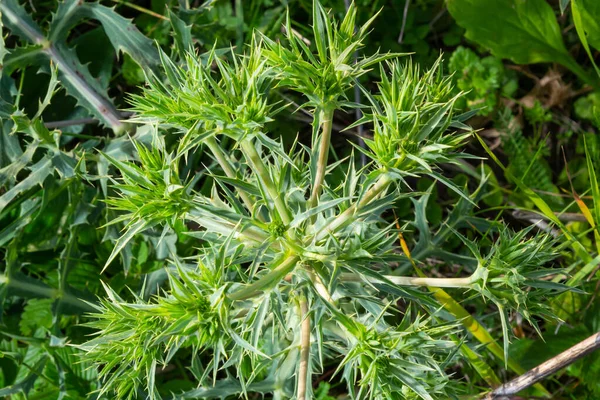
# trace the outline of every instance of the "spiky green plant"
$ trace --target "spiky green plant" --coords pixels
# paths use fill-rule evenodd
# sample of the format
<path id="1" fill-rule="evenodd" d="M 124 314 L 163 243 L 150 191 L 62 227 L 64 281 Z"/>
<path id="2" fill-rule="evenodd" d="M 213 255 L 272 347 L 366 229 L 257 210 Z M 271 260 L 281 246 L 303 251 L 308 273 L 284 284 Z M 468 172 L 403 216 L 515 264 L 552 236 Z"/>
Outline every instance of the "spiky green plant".
<path id="1" fill-rule="evenodd" d="M 97 330 L 97 337 L 80 346 L 86 360 L 99 366 L 103 385 L 99 392 L 123 398 L 162 398 L 154 386 L 156 370 L 169 364 L 175 353 L 188 348 L 197 388 L 181 396 L 219 398 L 252 392 L 271 394 L 275 398 L 311 399 L 313 378 L 333 363 L 353 398 L 387 399 L 394 398 L 450 399 L 460 392 L 460 381 L 450 379 L 445 369 L 457 354 L 458 324 L 444 321 L 437 302 L 419 287 L 455 288 L 463 296 L 473 290 L 505 312 L 520 312 L 532 319 L 535 303 L 550 290 L 564 289 L 541 281 L 546 271 L 542 268 L 557 255 L 546 236 L 511 232 L 500 224 L 490 225 L 492 239 L 480 244 L 463 238 L 473 253 L 471 275 L 460 277 L 401 277 L 408 260 L 397 245 L 397 230 L 384 217 L 399 199 L 413 199 L 415 219 L 411 225 L 418 231 L 415 259 L 422 260 L 437 250 L 424 214 L 429 194 L 412 191 L 410 180 L 429 175 L 461 196 L 456 214 L 450 214 L 445 228 L 436 233 L 440 240 L 459 233 L 462 207 L 477 199 L 440 174 L 440 164 L 456 163 L 467 156 L 458 151 L 471 134 L 463 115 L 456 113 L 452 81 L 443 75 L 439 62 L 426 72 L 391 55 L 367 57 L 353 64 L 351 54 L 360 47 L 367 28 L 354 29 L 355 9 L 351 8 L 341 25 L 334 23 L 316 0 L 312 19 L 316 55 L 287 28 L 289 42 L 282 44 L 256 35 L 245 54 L 223 59 L 214 51 L 202 57 L 190 53 L 180 64 L 161 54 L 166 80 L 152 76 L 141 94 L 130 98 L 139 123 L 158 127 L 151 150 L 138 143 L 139 164 L 108 159 L 123 175 L 108 205 L 121 213 L 116 222 L 127 222 L 108 264 L 135 234 L 156 225 L 169 226 L 180 220 L 196 227 L 187 233 L 200 241 L 194 258 L 180 261 L 174 254 L 169 289 L 147 302 L 136 296 L 129 302 L 107 287 L 108 299 L 102 301 L 88 326 Z M 356 124 L 370 124 L 374 135 L 363 150 L 371 162 L 359 169 L 352 155 L 331 164 L 328 160 L 332 111 L 350 106 L 363 107 L 365 116 Z M 269 124 L 280 110 L 271 88 L 295 90 L 308 98 L 303 107 L 314 113 L 311 148 L 295 141 L 289 149 L 269 136 Z M 209 196 L 196 190 L 193 181 L 182 177 L 176 165 L 203 146 L 216 162 L 207 173 L 214 184 Z M 375 95 L 362 88 L 370 103 L 355 105 L 342 99 L 372 65 L 380 65 L 380 81 Z M 179 145 L 172 153 L 163 145 L 164 135 L 178 135 Z M 331 177 L 337 169 L 345 176 L 341 182 Z"/>

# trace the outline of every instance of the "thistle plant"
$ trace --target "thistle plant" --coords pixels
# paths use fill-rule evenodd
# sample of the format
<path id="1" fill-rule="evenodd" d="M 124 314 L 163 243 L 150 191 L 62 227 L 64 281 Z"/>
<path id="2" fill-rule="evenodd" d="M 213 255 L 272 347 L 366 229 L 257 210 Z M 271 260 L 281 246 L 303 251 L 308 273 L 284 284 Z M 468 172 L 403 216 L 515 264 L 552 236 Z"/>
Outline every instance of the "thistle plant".
<path id="1" fill-rule="evenodd" d="M 152 144 L 136 143 L 140 161 L 124 163 L 105 156 L 121 174 L 108 205 L 121 214 L 113 222 L 126 224 L 107 265 L 134 235 L 147 229 L 184 223 L 190 236 L 198 239 L 196 255 L 184 259 L 172 254 L 168 286 L 148 302 L 133 293 L 128 300 L 107 289 L 108 297 L 99 304 L 88 326 L 97 330 L 97 337 L 80 346 L 86 359 L 100 367 L 101 392 L 121 398 L 163 398 L 154 386 L 156 371 L 169 365 L 177 353 L 185 350 L 197 388 L 182 397 L 220 398 L 257 392 L 281 398 L 311 399 L 314 378 L 333 365 L 353 398 L 387 399 L 394 398 L 447 399 L 460 393 L 461 381 L 449 378 L 446 369 L 459 355 L 456 339 L 462 330 L 439 311 L 441 305 L 425 292 L 427 287 L 454 288 L 459 295 L 496 304 L 502 314 L 519 311 L 530 320 L 541 311 L 537 304 L 548 293 L 564 287 L 542 280 L 549 269 L 543 269 L 557 254 L 549 237 L 529 231 L 514 233 L 498 223 L 479 241 L 465 238 L 457 225 L 440 228 L 438 237 L 459 236 L 473 253 L 462 277 L 403 276 L 411 266 L 436 252 L 424 214 L 429 193 L 413 191 L 414 180 L 427 175 L 460 195 L 460 204 L 471 204 L 477 197 L 441 175 L 440 165 L 458 163 L 469 156 L 459 151 L 472 133 L 464 123 L 468 116 L 456 111 L 452 80 L 443 74 L 440 60 L 427 72 L 395 55 L 375 55 L 353 62 L 351 54 L 360 48 L 369 24 L 355 30 L 355 7 L 337 25 L 316 0 L 313 11 L 314 52 L 287 27 L 287 43 L 278 43 L 257 34 L 243 54 L 221 57 L 214 50 L 202 56 L 190 53 L 180 62 L 161 54 L 165 80 L 153 75 L 141 94 L 130 97 L 137 122 L 153 128 Z M 346 107 L 362 107 L 365 116 L 355 124 L 368 124 L 374 134 L 362 150 L 371 161 L 363 167 L 358 167 L 353 155 L 329 163 L 332 113 Z M 308 99 L 303 106 L 313 113 L 311 146 L 295 141 L 290 147 L 271 137 L 270 124 L 285 107 L 273 89 L 297 91 Z M 405 241 L 398 245 L 398 230 L 387 215 L 402 198 L 413 200 L 415 219 L 402 226 L 403 231 L 417 230 L 414 258 L 409 257 Z M 214 161 L 203 174 L 213 187 L 208 195 L 197 188 L 196 181 L 182 174 L 178 166 L 194 152 L 205 151 Z M 369 103 L 353 104 L 344 96 L 372 66 L 381 75 L 374 93 L 361 86 Z M 176 147 L 165 145 L 176 137 Z"/>

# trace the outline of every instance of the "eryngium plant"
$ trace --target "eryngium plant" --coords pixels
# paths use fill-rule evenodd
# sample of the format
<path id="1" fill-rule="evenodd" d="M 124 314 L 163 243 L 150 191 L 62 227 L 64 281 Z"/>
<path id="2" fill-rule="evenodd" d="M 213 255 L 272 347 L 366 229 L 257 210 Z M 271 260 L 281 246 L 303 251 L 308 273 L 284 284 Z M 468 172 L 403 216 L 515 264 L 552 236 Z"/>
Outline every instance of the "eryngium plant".
<path id="1" fill-rule="evenodd" d="M 119 195 L 109 199 L 108 204 L 120 213 L 116 223 L 126 222 L 126 231 L 117 242 L 109 264 L 136 232 L 184 222 L 197 241 L 197 257 L 183 261 L 173 254 L 168 289 L 148 301 L 134 295 L 128 302 L 107 287 L 108 298 L 101 301 L 88 326 L 97 330 L 97 337 L 80 346 L 88 360 L 98 365 L 102 394 L 119 398 L 161 398 L 154 384 L 157 371 L 171 363 L 178 352 L 185 348 L 198 387 L 184 397 L 224 398 L 231 395 L 257 392 L 282 398 L 311 399 L 314 377 L 333 365 L 351 397 L 376 399 L 453 398 L 461 386 L 444 372 L 457 354 L 457 326 L 438 312 L 440 305 L 423 290 L 427 287 L 455 288 L 463 294 L 477 293 L 505 313 L 517 311 L 529 319 L 539 310 L 540 296 L 557 287 L 544 281 L 543 265 L 556 256 L 550 238 L 529 231 L 515 234 L 500 224 L 491 224 L 484 246 L 449 228 L 438 235 L 458 235 L 473 253 L 471 276 L 440 278 L 402 276 L 411 266 L 397 244 L 399 232 L 383 216 L 399 199 L 410 198 L 415 206 L 415 221 L 403 228 L 419 230 L 417 262 L 434 249 L 424 213 L 429 193 L 414 192 L 408 182 L 427 175 L 461 195 L 459 202 L 464 205 L 476 199 L 440 175 L 439 163 L 455 163 L 466 157 L 459 150 L 471 133 L 463 122 L 467 116 L 455 113 L 452 81 L 443 75 L 439 62 L 426 72 L 389 54 L 352 59 L 369 27 L 354 28 L 356 12 L 353 6 L 339 25 L 315 0 L 313 29 L 316 54 L 287 27 L 288 41 L 280 44 L 257 34 L 243 55 L 221 58 L 214 51 L 200 57 L 191 52 L 181 63 L 161 54 L 166 80 L 152 76 L 141 94 L 130 98 L 139 123 L 154 128 L 152 148 L 137 142 L 139 162 L 121 162 L 106 156 L 123 177 L 113 188 Z M 332 112 L 345 107 L 363 107 L 365 117 L 356 123 L 371 126 L 373 135 L 361 149 L 371 161 L 359 168 L 353 156 L 329 163 Z M 307 97 L 303 107 L 314 116 L 311 147 L 295 142 L 289 149 L 269 135 L 268 127 L 281 109 L 274 90 L 294 90 Z M 201 149 L 209 152 L 215 162 L 206 176 L 214 183 L 210 197 L 199 193 L 177 168 L 178 162 Z M 379 65 L 380 82 L 375 93 L 362 89 L 368 104 L 353 104 L 345 96 L 369 67 Z M 164 137 L 176 133 L 180 144 L 168 152 Z"/>

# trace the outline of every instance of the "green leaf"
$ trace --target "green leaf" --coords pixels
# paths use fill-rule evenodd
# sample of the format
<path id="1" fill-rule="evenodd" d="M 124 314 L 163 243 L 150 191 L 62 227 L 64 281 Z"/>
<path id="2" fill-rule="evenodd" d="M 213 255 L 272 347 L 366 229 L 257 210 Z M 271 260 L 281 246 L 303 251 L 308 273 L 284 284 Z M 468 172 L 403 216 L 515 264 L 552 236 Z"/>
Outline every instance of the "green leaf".
<path id="1" fill-rule="evenodd" d="M 594 57 L 590 48 L 590 44 L 597 49 L 600 49 L 600 24 L 598 20 L 600 17 L 600 3 L 583 0 L 572 0 L 572 9 L 573 21 L 579 38 L 595 69 L 596 73 L 600 76 L 600 70 L 595 62 Z"/>
<path id="2" fill-rule="evenodd" d="M 587 42 L 593 47 L 598 50 L 600 50 L 600 2 L 593 0 L 577 0 L 572 2 L 573 19 L 575 23 L 575 12 L 579 13 L 581 21 L 580 26 L 586 34 Z"/>
<path id="3" fill-rule="evenodd" d="M 118 133 L 124 129 L 124 125 L 120 120 L 120 116 L 110 100 L 106 92 L 90 73 L 86 67 L 82 65 L 74 51 L 61 42 L 50 44 L 41 32 L 39 28 L 23 8 L 14 0 L 8 0 L 0 3 L 0 9 L 2 13 L 2 18 L 8 28 L 17 34 L 36 45 L 42 45 L 43 50 L 38 53 L 32 49 L 28 52 L 21 52 L 19 62 L 12 62 L 16 66 L 23 66 L 26 61 L 40 62 L 38 55 L 42 54 L 54 62 L 59 71 L 59 79 L 69 94 L 76 98 L 80 104 L 101 121 Z"/>
<path id="4" fill-rule="evenodd" d="M 47 156 L 31 167 L 31 172 L 27 177 L 10 189 L 7 192 L 0 196 L 0 212 L 16 197 L 23 192 L 43 183 L 44 180 L 51 174 L 53 170 L 51 166 L 52 160 Z"/>
<path id="5" fill-rule="evenodd" d="M 13 179 L 15 179 L 18 173 L 28 165 L 31 161 L 36 150 L 38 146 L 38 141 L 34 141 L 30 144 L 29 144 L 25 152 L 20 155 L 14 162 L 1 169 L 0 170 L 0 187 L 4 186 Z"/>
<path id="6" fill-rule="evenodd" d="M 102 25 L 106 34 L 117 51 L 121 51 L 127 53 L 147 71 L 151 71 L 158 65 L 159 59 L 157 50 L 152 41 L 143 35 L 131 21 L 121 16 L 111 8 L 95 3 L 84 3 L 82 10 L 85 16 L 98 20 Z"/>
<path id="7" fill-rule="evenodd" d="M 133 238 L 137 234 L 157 224 L 152 222 L 147 222 L 143 220 L 138 220 L 130 226 L 126 227 L 126 231 L 117 241 L 114 247 L 101 272 L 102 273 L 125 247 Z"/>
<path id="8" fill-rule="evenodd" d="M 131 21 L 121 16 L 113 9 L 97 3 L 89 3 L 76 0 L 68 0 L 60 4 L 51 24 L 49 37 L 52 42 L 60 41 L 67 36 L 69 30 L 84 18 L 90 18 L 99 21 L 115 50 L 128 54 L 148 72 L 158 65 L 158 53 L 151 40 L 144 36 Z"/>
<path id="9" fill-rule="evenodd" d="M 560 29 L 552 9 L 545 0 L 447 0 L 448 9 L 459 25 L 466 29 L 466 37 L 471 40 L 491 50 L 494 55 L 504 58 L 508 58 L 519 64 L 527 64 L 545 62 L 556 62 L 570 57 L 563 43 Z"/>
<path id="10" fill-rule="evenodd" d="M 4 60 L 5 56 L 9 53 L 5 46 L 4 36 L 0 33 L 0 65 L 4 65 Z M 0 11 L 0 32 L 2 32 L 3 26 L 2 20 L 1 9 Z"/>
<path id="11" fill-rule="evenodd" d="M 43 44 L 47 41 L 38 26 L 28 14 L 23 7 L 19 4 L 17 0 L 3 0 L 0 4 L 0 11 L 2 14 L 2 20 L 6 27 L 22 38 L 36 44 Z"/>
<path id="12" fill-rule="evenodd" d="M 466 29 L 466 37 L 490 50 L 495 56 L 509 59 L 518 64 L 529 64 L 546 62 L 550 63 L 557 62 L 569 68 L 582 79 L 587 82 L 592 80 L 570 55 L 563 42 L 560 27 L 551 6 L 544 0 L 447 0 L 449 11 L 459 25 Z"/>
<path id="13" fill-rule="evenodd" d="M 22 379 L 18 382 L 13 385 L 0 389 L 0 396 L 7 396 L 14 394 L 23 393 L 27 394 L 33 387 L 35 382 L 40 374 L 41 375 L 44 368 L 48 360 L 48 356 L 43 356 L 32 366 L 30 372 Z"/>
<path id="14" fill-rule="evenodd" d="M 54 301 L 53 299 L 29 299 L 21 316 L 21 320 L 19 322 L 20 332 L 25 336 L 32 336 L 38 328 L 42 327 L 49 329 L 52 325 L 52 305 Z"/>
<path id="15" fill-rule="evenodd" d="M 318 0 L 314 0 L 313 3 L 313 30 L 314 38 L 317 49 L 318 54 L 321 62 L 325 63 L 328 57 L 327 50 L 327 36 L 329 29 L 329 20 L 327 14 Z"/>
<path id="16" fill-rule="evenodd" d="M 193 44 L 191 30 L 192 26 L 188 25 L 173 12 L 169 11 L 168 15 L 173 29 L 176 46 L 179 53 L 181 57 L 185 56 L 187 52 L 193 51 Z"/>
<path id="17" fill-rule="evenodd" d="M 59 78 L 62 84 L 66 89 L 68 94 L 72 96 L 77 100 L 79 104 L 85 108 L 93 115 L 116 132 L 120 132 L 124 129 L 124 125 L 121 121 L 120 115 L 110 100 L 108 100 L 108 95 L 105 90 L 96 79 L 92 76 L 87 67 L 81 64 L 74 50 L 64 46 L 57 45 L 50 54 L 51 59 L 56 63 L 59 69 Z"/>

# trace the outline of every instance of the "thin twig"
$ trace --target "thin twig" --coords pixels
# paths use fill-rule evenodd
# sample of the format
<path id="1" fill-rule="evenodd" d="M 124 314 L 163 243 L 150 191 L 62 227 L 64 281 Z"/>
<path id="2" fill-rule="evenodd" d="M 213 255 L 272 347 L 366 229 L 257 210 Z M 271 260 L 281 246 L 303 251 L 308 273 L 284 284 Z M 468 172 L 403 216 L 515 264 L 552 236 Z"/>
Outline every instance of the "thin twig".
<path id="1" fill-rule="evenodd" d="M 312 45 L 311 44 L 311 42 L 308 38 L 304 37 L 300 32 L 299 33 L 296 29 L 292 28 L 291 29 L 291 33 L 295 36 L 301 40 L 308 46 Z M 287 29 L 285 25 L 282 25 L 281 29 L 282 33 L 287 34 Z"/>
<path id="2" fill-rule="evenodd" d="M 358 144 L 362 149 L 366 148 L 364 140 L 364 128 L 362 124 L 357 126 L 358 136 Z M 354 100 L 356 104 L 361 104 L 361 94 L 360 89 L 357 84 L 354 87 Z M 361 108 L 355 108 L 355 119 L 360 120 L 363 115 Z M 366 153 L 365 155 L 362 151 L 360 155 L 361 159 L 361 164 L 364 168 L 367 162 Z M 353 55 L 354 63 L 358 63 L 358 51 L 355 51 Z M 350 5 L 350 0 L 345 0 L 345 8 L 348 12 Z"/>
<path id="3" fill-rule="evenodd" d="M 407 15 L 410 3 L 410 0 L 405 0 L 405 4 L 403 12 L 403 17 L 402 21 L 401 30 L 398 39 L 398 44 L 402 44 L 403 40 L 404 33 L 407 19 Z"/>
<path id="4" fill-rule="evenodd" d="M 100 121 L 94 118 L 80 118 L 78 119 L 55 121 L 44 123 L 44 126 L 49 129 L 53 129 L 66 127 L 78 125 L 96 124 Z"/>
<path id="5" fill-rule="evenodd" d="M 310 351 L 310 340 L 311 328 L 310 317 L 308 314 L 308 304 L 306 298 L 302 298 L 300 301 L 301 316 L 302 320 L 301 331 L 301 349 L 298 382 L 298 391 L 297 400 L 306 400 L 306 393 Z"/>
<path id="6" fill-rule="evenodd" d="M 522 219 L 531 222 L 532 219 L 536 220 L 543 220 L 550 221 L 549 217 L 533 212 L 522 210 L 515 210 L 512 212 L 512 216 L 517 219 Z M 585 216 L 581 213 L 561 213 L 555 212 L 554 214 L 560 221 L 565 222 L 586 222 L 587 220 Z"/>
<path id="7" fill-rule="evenodd" d="M 441 10 L 437 13 L 431 21 L 430 20 L 429 27 L 430 29 L 434 27 L 432 26 L 446 13 L 447 9 L 444 4 Z"/>
<path id="8" fill-rule="evenodd" d="M 483 400 L 508 400 L 512 396 L 538 382 L 550 375 L 573 363 L 582 357 L 600 348 L 600 331 L 549 360 L 530 370 L 524 374 L 499 387 L 487 395 Z"/>
<path id="9" fill-rule="evenodd" d="M 95 118 L 80 118 L 78 119 L 62 120 L 56 121 L 52 121 L 44 123 L 44 126 L 49 129 L 63 128 L 66 127 L 78 125 L 97 124 L 101 121 Z M 134 113 L 128 112 L 124 112 L 119 114 L 123 120 L 128 118 Z"/>
<path id="10" fill-rule="evenodd" d="M 112 0 L 113 2 L 118 3 L 136 10 L 137 11 L 147 14 L 156 18 L 164 20 L 169 21 L 169 18 L 166 17 L 153 11 L 138 5 L 129 2 L 124 0 Z"/>

